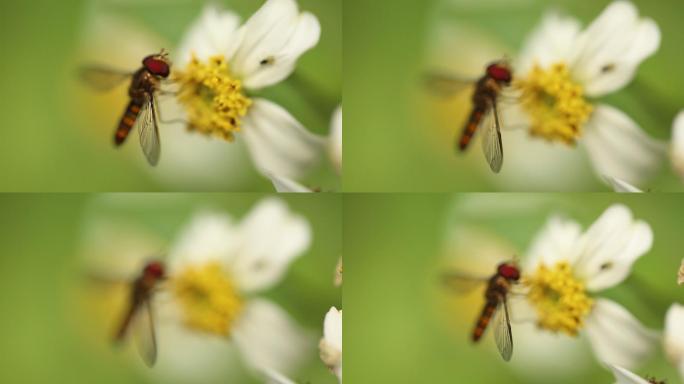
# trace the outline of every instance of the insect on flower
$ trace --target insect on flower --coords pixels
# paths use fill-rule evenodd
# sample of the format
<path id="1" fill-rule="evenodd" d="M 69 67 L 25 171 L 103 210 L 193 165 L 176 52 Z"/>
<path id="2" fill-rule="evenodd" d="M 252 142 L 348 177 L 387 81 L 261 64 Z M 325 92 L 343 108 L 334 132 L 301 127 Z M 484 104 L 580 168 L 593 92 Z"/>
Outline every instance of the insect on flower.
<path id="1" fill-rule="evenodd" d="M 162 263 L 158 261 L 152 261 L 147 263 L 139 275 L 130 282 L 130 293 L 128 307 L 123 317 L 120 322 L 113 339 L 115 343 L 121 343 L 126 337 L 128 333 L 132 330 L 138 351 L 145 362 L 148 366 L 154 365 L 157 355 L 157 347 L 152 310 L 152 300 L 154 292 L 158 289 L 160 283 L 166 278 L 165 269 Z"/>
<path id="2" fill-rule="evenodd" d="M 485 74 L 475 82 L 475 88 L 472 95 L 472 108 L 467 121 L 458 139 L 457 144 L 459 151 L 466 151 L 476 131 L 481 130 L 483 152 L 493 172 L 498 173 L 501 169 L 503 162 L 503 150 L 501 134 L 501 120 L 498 106 L 498 102 L 501 98 L 503 90 L 510 86 L 513 78 L 511 68 L 506 59 L 489 64 L 486 68 Z M 452 75 L 441 73 L 434 73 L 427 76 L 427 86 L 437 93 L 448 96 L 473 82 Z"/>
<path id="3" fill-rule="evenodd" d="M 497 347 L 503 359 L 509 362 L 513 351 L 513 344 L 507 299 L 512 287 L 520 278 L 520 270 L 514 261 L 499 264 L 495 273 L 490 278 L 478 277 L 454 271 L 445 273 L 443 277 L 444 284 L 453 290 L 462 292 L 473 289 L 483 283 L 488 284 L 485 293 L 485 304 L 476 322 L 471 336 L 474 343 L 479 341 L 493 318 L 494 326 L 494 334 Z"/>
<path id="4" fill-rule="evenodd" d="M 81 69 L 81 78 L 95 89 L 103 91 L 109 90 L 127 79 L 131 80 L 128 92 L 130 100 L 118 125 L 114 137 L 114 144 L 119 147 L 126 139 L 133 128 L 137 126 L 141 147 L 150 165 L 156 165 L 160 155 L 160 143 L 158 127 L 158 107 L 155 95 L 160 89 L 162 81 L 169 77 L 171 64 L 166 51 L 162 49 L 160 53 L 147 56 L 142 61 L 142 66 L 134 72 L 128 72 L 97 66 L 88 66 Z"/>

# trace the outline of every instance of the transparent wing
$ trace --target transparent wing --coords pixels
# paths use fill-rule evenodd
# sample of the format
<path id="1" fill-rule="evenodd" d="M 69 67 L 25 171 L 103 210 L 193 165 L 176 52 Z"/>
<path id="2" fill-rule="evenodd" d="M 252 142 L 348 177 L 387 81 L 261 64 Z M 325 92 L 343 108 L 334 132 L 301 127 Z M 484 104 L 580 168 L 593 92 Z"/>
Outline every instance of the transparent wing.
<path id="1" fill-rule="evenodd" d="M 488 280 L 488 278 L 470 275 L 466 273 L 451 271 L 443 274 L 441 278 L 444 285 L 455 292 L 463 294 L 469 293 L 479 287 L 482 287 Z"/>
<path id="2" fill-rule="evenodd" d="M 142 359 L 148 366 L 152 366 L 155 364 L 157 356 L 157 349 L 156 336 L 154 326 L 153 314 L 150 300 L 146 300 L 143 305 L 139 308 L 134 318 L 133 331 L 133 336 L 136 347 Z"/>
<path id="3" fill-rule="evenodd" d="M 449 97 L 454 95 L 459 92 L 464 90 L 473 85 L 477 79 L 471 79 L 450 74 L 435 72 L 427 73 L 424 77 L 424 84 L 427 89 L 437 96 L 444 97 Z"/>
<path id="4" fill-rule="evenodd" d="M 121 71 L 98 66 L 86 66 L 79 69 L 79 77 L 87 84 L 96 90 L 105 91 L 109 90 L 120 84 L 122 84 L 125 80 L 130 79 L 133 74 L 129 72 Z"/>
<path id="5" fill-rule="evenodd" d="M 496 317 L 494 321 L 494 334 L 497 347 L 502 357 L 505 361 L 509 361 L 511 358 L 513 350 L 513 342 L 508 307 L 505 295 L 498 307 Z"/>
<path id="6" fill-rule="evenodd" d="M 95 287 L 106 289 L 110 289 L 113 287 L 130 284 L 130 275 L 125 275 L 121 273 L 117 274 L 109 271 L 106 272 L 94 269 L 92 270 L 85 270 L 82 272 L 82 276 L 85 282 Z"/>
<path id="7" fill-rule="evenodd" d="M 153 166 L 157 164 L 160 156 L 160 143 L 157 118 L 156 105 L 155 100 L 153 95 L 149 95 L 140 112 L 140 114 L 136 122 L 136 126 L 138 130 L 140 140 L 140 144 L 149 164 Z"/>
<path id="8" fill-rule="evenodd" d="M 482 137 L 481 141 L 484 155 L 492 171 L 498 173 L 501 169 L 503 161 L 503 155 L 502 140 L 500 130 L 500 122 L 499 115 L 495 100 L 493 100 L 490 110 L 485 117 L 484 117 L 480 128 Z"/>

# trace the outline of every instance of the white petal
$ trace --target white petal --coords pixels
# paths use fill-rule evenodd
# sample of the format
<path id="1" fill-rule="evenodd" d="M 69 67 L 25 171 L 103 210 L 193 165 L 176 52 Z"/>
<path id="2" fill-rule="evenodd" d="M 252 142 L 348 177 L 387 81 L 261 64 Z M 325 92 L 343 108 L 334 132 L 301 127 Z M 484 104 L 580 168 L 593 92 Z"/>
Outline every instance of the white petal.
<path id="1" fill-rule="evenodd" d="M 507 191 L 581 191 L 594 187 L 589 158 L 581 151 L 560 143 L 552 143 L 532 137 L 523 129 L 512 129 L 502 133 L 505 149 L 505 160 L 503 168 L 499 174 L 494 174 L 483 159 L 481 153 L 473 153 L 478 163 L 492 183 Z M 507 124 L 511 119 L 506 119 Z"/>
<path id="2" fill-rule="evenodd" d="M 673 167 L 680 177 L 684 178 L 684 111 L 681 111 L 676 117 L 673 124 L 671 152 L 671 158 Z"/>
<path id="3" fill-rule="evenodd" d="M 665 155 L 666 147 L 664 143 L 650 137 L 638 127 L 636 123 L 624 113 L 612 107 L 604 105 L 597 106 L 585 127 L 586 131 L 583 140 L 596 172 L 600 176 L 606 176 L 618 178 L 634 185 L 638 185 L 655 173 Z"/>
<path id="4" fill-rule="evenodd" d="M 669 360 L 676 365 L 680 365 L 684 360 L 684 306 L 677 304 L 672 304 L 667 312 L 665 320 L 664 338 L 664 349 Z"/>
<path id="5" fill-rule="evenodd" d="M 641 377 L 621 367 L 615 365 L 611 365 L 611 368 L 616 379 L 616 384 L 649 384 L 649 382 Z"/>
<path id="6" fill-rule="evenodd" d="M 620 193 L 642 193 L 643 191 L 636 187 L 624 181 L 614 177 L 606 176 L 605 179 L 613 188 L 614 191 Z"/>
<path id="7" fill-rule="evenodd" d="M 136 146 L 131 146 L 130 150 L 143 168 L 150 174 L 175 190 L 191 191 L 236 190 L 244 190 L 249 178 L 253 176 L 253 172 L 245 143 L 241 141 L 237 141 L 228 145 L 225 141 L 215 140 L 209 136 L 193 133 L 189 133 L 184 124 L 160 124 L 162 139 L 162 159 L 156 167 L 150 167 Z M 182 106 L 173 98 L 161 98 L 160 103 L 160 110 L 164 120 L 186 120 L 185 112 Z"/>
<path id="8" fill-rule="evenodd" d="M 236 247 L 237 256 L 232 266 L 237 284 L 242 291 L 250 291 L 267 289 L 279 282 L 291 262 L 302 254 L 309 246 L 311 242 L 311 229 L 307 220 L 301 216 L 291 213 L 284 201 L 274 198 L 268 198 L 259 203 L 240 224 Z"/>
<path id="9" fill-rule="evenodd" d="M 617 365 L 632 369 L 644 361 L 653 351 L 658 339 L 658 333 L 646 328 L 624 308 L 615 302 L 605 299 L 596 299 L 592 311 L 586 320 L 585 329 L 591 345 L 598 360 L 607 364 Z"/>
<path id="10" fill-rule="evenodd" d="M 281 308 L 266 300 L 256 299 L 247 303 L 241 316 L 234 330 L 233 337 L 247 363 L 251 366 L 262 371 L 268 369 L 290 374 L 296 370 L 311 349 L 312 340 L 304 332 Z"/>
<path id="11" fill-rule="evenodd" d="M 576 19 L 569 17 L 563 16 L 555 12 L 550 12 L 545 15 L 541 23 L 531 34 L 527 39 L 519 59 L 515 67 L 517 71 L 524 74 L 528 72 L 535 63 L 545 68 L 554 63 L 562 61 L 567 61 L 571 53 L 571 49 L 580 31 L 580 24 Z"/>
<path id="12" fill-rule="evenodd" d="M 323 323 L 323 338 L 319 344 L 321 359 L 342 383 L 342 312 L 333 306 L 326 314 Z"/>
<path id="13" fill-rule="evenodd" d="M 162 376 L 165 382 L 174 383 L 205 382 L 215 382 L 219 380 L 238 381 L 243 379 L 244 370 L 241 369 L 236 346 L 222 338 L 202 333 L 189 331 L 182 324 L 158 321 L 159 325 L 156 328 L 158 344 L 158 359 L 154 368 L 150 373 L 157 376 Z"/>
<path id="14" fill-rule="evenodd" d="M 634 219 L 630 210 L 624 205 L 617 204 L 608 208 L 587 231 L 580 240 L 578 246 L 579 252 L 574 267 L 575 275 L 584 281 L 588 290 L 595 291 L 611 287 L 623 281 L 629 275 L 633 263 L 651 248 L 653 240 L 653 234 L 651 228 L 647 223 Z"/>
<path id="15" fill-rule="evenodd" d="M 678 271 L 677 284 L 681 285 L 684 284 L 684 259 L 683 259 L 680 265 L 680 267 Z"/>
<path id="16" fill-rule="evenodd" d="M 332 163 L 340 175 L 342 172 L 342 146 L 343 142 L 342 129 L 342 108 L 340 105 L 333 114 L 331 125 L 329 150 Z"/>
<path id="17" fill-rule="evenodd" d="M 271 369 L 267 369 L 263 371 L 266 378 L 266 384 L 295 384 L 293 381 L 281 374 Z"/>
<path id="18" fill-rule="evenodd" d="M 324 335 L 319 345 L 321 357 L 323 361 L 336 375 L 341 383 L 342 379 L 342 311 L 332 307 L 325 316 L 324 323 Z"/>
<path id="19" fill-rule="evenodd" d="M 243 40 L 232 62 L 233 68 L 237 76 L 242 79 L 246 88 L 251 89 L 256 89 L 268 86 L 279 82 L 288 76 L 294 69 L 297 59 L 305 52 L 317 44 L 320 36 L 320 25 L 316 17 L 307 12 L 300 13 L 297 4 L 294 0 L 268 0 L 247 22 L 243 28 Z M 270 60 L 265 65 L 261 62 L 265 60 Z"/>
<path id="20" fill-rule="evenodd" d="M 562 377 L 569 382 L 579 382 L 586 369 L 595 365 L 590 356 L 587 345 L 574 338 L 541 330 L 532 322 L 525 322 L 512 324 L 515 351 L 510 363 L 518 375 L 525 375 L 529 380 L 524 382 L 541 382 L 552 383 L 557 377 Z"/>
<path id="21" fill-rule="evenodd" d="M 197 264 L 217 260 L 228 266 L 235 254 L 237 238 L 236 229 L 229 216 L 217 213 L 204 212 L 195 215 L 188 226 L 184 229 L 170 252 L 168 260 L 170 270 L 175 271 L 187 264 Z"/>
<path id="22" fill-rule="evenodd" d="M 268 176 L 271 180 L 277 192 L 284 193 L 312 193 L 313 191 L 306 187 L 291 179 L 270 174 Z"/>
<path id="23" fill-rule="evenodd" d="M 283 108 L 269 101 L 262 99 L 255 99 L 248 114 L 243 121 L 243 135 L 256 166 L 262 173 L 297 179 L 301 178 L 308 170 L 318 162 L 324 150 L 325 144 L 325 139 L 308 131 Z"/>
<path id="24" fill-rule="evenodd" d="M 201 60 L 206 60 L 214 55 L 223 55 L 230 60 L 241 41 L 241 36 L 238 30 L 240 23 L 240 18 L 235 14 L 229 11 L 220 10 L 216 5 L 206 5 L 200 16 L 186 32 L 178 50 L 179 53 L 175 64 L 182 68 L 188 63 L 193 53 Z"/>
<path id="25" fill-rule="evenodd" d="M 83 238 L 81 254 L 87 257 L 84 261 L 86 272 L 94 277 L 99 278 L 125 281 L 139 274 L 146 262 L 155 257 L 160 257 L 159 253 L 164 247 L 164 242 L 143 226 L 131 221 L 119 219 L 109 216 L 105 218 L 97 217 L 86 219 L 82 234 Z M 117 241 L 112 243 L 112 234 L 116 234 Z"/>
<path id="26" fill-rule="evenodd" d="M 91 3 L 86 12 L 79 53 L 84 63 L 101 64 L 106 63 L 107 67 L 115 69 L 127 70 L 140 67 L 143 58 L 151 53 L 159 52 L 161 48 L 170 46 L 168 42 L 152 32 L 145 23 L 136 23 L 131 17 L 121 17 L 102 8 L 107 8 Z M 92 90 L 88 93 L 92 97 Z M 112 49 L 113 45 L 117 49 Z"/>
<path id="27" fill-rule="evenodd" d="M 578 38 L 575 56 L 571 63 L 574 78 L 585 87 L 586 95 L 597 97 L 624 87 L 632 79 L 639 64 L 658 49 L 660 42 L 660 32 L 658 27 L 652 19 L 640 19 L 636 8 L 631 2 L 623 1 L 614 1 L 602 13 Z"/>
<path id="28" fill-rule="evenodd" d="M 527 255 L 526 264 L 526 269 L 534 269 L 539 263 L 543 263 L 548 266 L 552 265 L 561 260 L 566 260 L 572 264 L 577 254 L 577 246 L 581 232 L 581 228 L 579 224 L 573 221 L 557 216 L 550 218 L 544 228 L 537 234 Z"/>
<path id="29" fill-rule="evenodd" d="M 337 349 L 338 351 L 342 351 L 342 328 L 343 324 L 342 319 L 342 311 L 335 308 L 336 307 L 332 307 L 326 314 L 324 321 L 324 338 L 328 344 L 330 346 Z"/>

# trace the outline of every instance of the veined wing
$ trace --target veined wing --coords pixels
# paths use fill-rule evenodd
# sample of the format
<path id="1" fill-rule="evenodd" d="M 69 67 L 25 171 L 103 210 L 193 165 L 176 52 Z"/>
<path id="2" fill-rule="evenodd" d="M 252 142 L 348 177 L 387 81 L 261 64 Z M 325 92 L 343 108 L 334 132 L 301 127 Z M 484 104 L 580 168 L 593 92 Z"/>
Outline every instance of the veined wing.
<path id="1" fill-rule="evenodd" d="M 156 106 L 154 96 L 150 94 L 143 105 L 138 118 L 136 122 L 136 126 L 138 130 L 141 147 L 149 164 L 153 166 L 157 164 L 160 156 L 160 144 Z"/>
<path id="2" fill-rule="evenodd" d="M 120 84 L 122 84 L 125 80 L 130 79 L 133 74 L 129 72 L 121 71 L 99 66 L 87 66 L 79 68 L 79 77 L 86 83 L 96 90 L 105 91 L 109 90 Z"/>
<path id="3" fill-rule="evenodd" d="M 151 367 L 155 364 L 157 357 L 157 346 L 151 300 L 146 300 L 140 307 L 135 315 L 133 327 L 133 336 L 136 347 L 141 357 L 146 364 Z"/>
<path id="4" fill-rule="evenodd" d="M 497 347 L 503 359 L 506 361 L 510 361 L 513 351 L 513 344 L 509 312 L 506 297 L 504 296 L 497 308 L 497 313 L 494 322 L 494 335 Z"/>
<path id="5" fill-rule="evenodd" d="M 441 72 L 429 72 L 424 77 L 424 83 L 426 88 L 436 95 L 442 97 L 450 97 L 474 84 L 477 79 L 471 79 Z"/>
<path id="6" fill-rule="evenodd" d="M 481 141 L 484 155 L 493 172 L 498 173 L 501 169 L 503 161 L 503 151 L 501 134 L 500 129 L 500 119 L 495 99 L 492 99 L 492 104 L 486 116 L 483 118 L 480 129 L 482 137 Z"/>
<path id="7" fill-rule="evenodd" d="M 443 274 L 441 278 L 444 285 L 455 292 L 463 294 L 468 293 L 479 287 L 483 286 L 489 279 L 483 277 L 470 275 L 469 274 L 455 271 L 450 271 Z"/>

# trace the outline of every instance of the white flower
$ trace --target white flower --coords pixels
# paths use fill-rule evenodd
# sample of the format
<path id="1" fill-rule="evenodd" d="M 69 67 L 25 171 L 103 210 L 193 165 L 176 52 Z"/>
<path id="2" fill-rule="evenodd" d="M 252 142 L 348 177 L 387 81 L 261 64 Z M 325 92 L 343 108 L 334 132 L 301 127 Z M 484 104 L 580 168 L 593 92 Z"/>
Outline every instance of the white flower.
<path id="1" fill-rule="evenodd" d="M 312 193 L 315 191 L 289 178 L 283 177 L 273 174 L 269 174 L 268 177 L 270 178 L 273 185 L 276 191 L 282 193 Z"/>
<path id="2" fill-rule="evenodd" d="M 342 381 L 342 311 L 332 307 L 327 313 L 324 320 L 324 335 L 319 344 L 321 359 L 338 378 L 341 383 Z"/>
<path id="3" fill-rule="evenodd" d="M 604 177 L 608 183 L 612 186 L 614 191 L 620 193 L 639 193 L 644 192 L 636 187 L 624 181 L 614 177 L 608 177 Z"/>
<path id="4" fill-rule="evenodd" d="M 335 111 L 332 118 L 331 129 L 328 140 L 329 154 L 331 160 L 337 171 L 341 175 L 342 173 L 342 146 L 343 140 L 342 127 L 343 123 L 342 122 L 343 117 L 341 105 Z"/>
<path id="5" fill-rule="evenodd" d="M 639 376 L 624 368 L 614 365 L 610 365 L 616 380 L 616 384 L 649 384 L 649 381 Z"/>
<path id="6" fill-rule="evenodd" d="M 673 123 L 672 133 L 671 154 L 671 159 L 673 167 L 679 176 L 684 179 L 684 111 L 681 111 L 676 117 Z"/>
<path id="7" fill-rule="evenodd" d="M 554 13 L 549 13 L 529 38 L 516 65 L 515 85 L 520 94 L 520 106 L 506 113 L 512 120 L 521 119 L 518 123 L 528 127 L 531 135 L 546 141 L 528 140 L 530 150 L 536 153 L 539 146 L 552 147 L 558 152 L 561 147 L 552 144 L 561 143 L 573 147 L 578 143 L 586 150 L 596 174 L 614 177 L 638 185 L 659 166 L 665 151 L 664 144 L 646 135 L 631 118 L 616 108 L 588 100 L 620 90 L 631 81 L 640 63 L 656 51 L 660 43 L 660 31 L 653 20 L 640 18 L 634 5 L 625 1 L 614 1 L 583 31 L 577 20 Z M 546 161 L 536 157 L 534 161 L 539 170 L 529 169 L 519 170 L 528 173 L 540 172 L 547 173 Z M 575 150 L 571 161 L 583 162 Z M 521 155 L 530 156 L 528 151 Z M 568 151 L 561 151 L 565 157 Z"/>
<path id="8" fill-rule="evenodd" d="M 321 28 L 316 17 L 307 12 L 300 12 L 295 0 L 269 0 L 242 26 L 239 17 L 231 12 L 220 10 L 213 6 L 207 6 L 200 17 L 188 31 L 180 47 L 174 78 L 180 88 L 177 98 L 185 107 L 189 123 L 188 128 L 208 135 L 213 135 L 232 141 L 238 132 L 242 133 L 248 149 L 258 170 L 263 173 L 295 178 L 302 176 L 317 161 L 324 150 L 325 140 L 309 132 L 282 107 L 262 98 L 253 98 L 244 91 L 254 91 L 279 83 L 292 73 L 299 57 L 318 43 Z"/>
<path id="9" fill-rule="evenodd" d="M 335 111 L 332 118 L 330 131 L 327 144 L 329 156 L 332 163 L 339 175 L 342 174 L 342 109 L 340 105 Z M 277 192 L 305 193 L 314 191 L 289 178 L 282 175 L 272 173 L 267 175 L 271 180 Z"/>
<path id="10" fill-rule="evenodd" d="M 594 352 L 599 361 L 632 368 L 651 353 L 658 334 L 641 325 L 626 309 L 611 300 L 589 296 L 591 294 L 617 285 L 629 275 L 633 263 L 651 248 L 653 236 L 650 226 L 645 222 L 634 219 L 629 209 L 622 205 L 613 205 L 583 234 L 580 225 L 572 221 L 556 217 L 551 218 L 544 229 L 538 234 L 529 252 L 523 271 L 523 283 L 529 290 L 526 296 L 527 301 L 535 315 L 535 319 L 539 332 L 545 331 L 573 336 L 585 333 Z M 542 351 L 546 347 L 538 346 Z"/>
<path id="11" fill-rule="evenodd" d="M 111 132 L 91 129 L 95 125 L 114 125 L 124 109 L 129 97 L 126 91 L 127 83 L 124 79 L 119 87 L 101 94 L 93 94 L 92 89 L 86 88 L 74 96 L 74 127 L 83 128 L 83 134 L 89 136 L 90 145 L 97 151 L 108 153 L 119 161 L 125 158 L 167 186 L 182 190 L 195 189 L 208 190 L 237 188 L 244 183 L 249 169 L 242 148 L 238 148 L 234 151 L 226 151 L 223 143 L 208 140 L 204 137 L 190 137 L 180 125 L 160 123 L 162 158 L 157 167 L 150 167 L 141 152 L 136 132 L 132 134 L 124 145 L 114 152 L 111 145 Z M 129 19 L 113 16 L 100 1 L 87 8 L 78 65 L 88 64 L 99 65 L 118 71 L 131 72 L 140 67 L 142 58 L 152 53 L 159 52 L 162 47 L 170 47 L 170 43 L 158 36 L 142 25 Z M 158 95 L 161 116 L 165 122 L 178 118 L 178 106 L 171 97 Z"/>
<path id="12" fill-rule="evenodd" d="M 266 381 L 264 381 L 268 384 L 295 384 L 295 382 L 294 382 L 285 376 L 279 373 L 269 369 L 268 369 L 263 372 L 266 377 Z"/>
<path id="13" fill-rule="evenodd" d="M 677 304 L 672 304 L 666 315 L 664 335 L 664 346 L 666 354 L 671 363 L 677 368 L 683 381 L 684 379 L 684 306 Z"/>
<path id="14" fill-rule="evenodd" d="M 267 299 L 259 298 L 256 294 L 272 287 L 281 280 L 289 265 L 308 248 L 311 241 L 311 230 L 307 220 L 291 213 L 281 200 L 267 199 L 258 204 L 240 224 L 235 224 L 228 216 L 209 213 L 197 215 L 183 232 L 167 258 L 169 278 L 157 301 L 161 320 L 158 329 L 159 359 L 156 369 L 170 377 L 181 380 L 191 380 L 198 375 L 210 375 L 219 371 L 230 371 L 237 354 L 241 355 L 248 367 L 260 370 L 271 369 L 280 372 L 292 372 L 301 361 L 310 340 L 284 311 Z"/>

